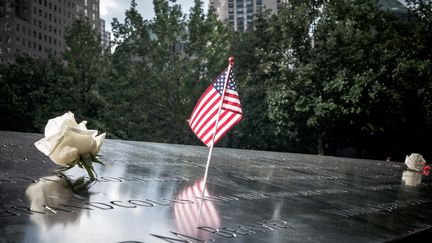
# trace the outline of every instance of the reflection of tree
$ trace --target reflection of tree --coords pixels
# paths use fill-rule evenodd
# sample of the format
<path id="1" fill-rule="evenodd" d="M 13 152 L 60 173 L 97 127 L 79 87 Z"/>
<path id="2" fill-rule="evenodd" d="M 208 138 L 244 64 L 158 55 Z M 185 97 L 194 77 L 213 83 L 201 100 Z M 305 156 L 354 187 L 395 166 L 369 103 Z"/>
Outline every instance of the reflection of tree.
<path id="1" fill-rule="evenodd" d="M 45 228 L 50 228 L 58 224 L 66 224 L 75 222 L 79 219 L 83 209 L 87 210 L 91 210 L 89 207 L 84 205 L 89 199 L 90 194 L 88 190 L 90 183 L 82 178 L 72 181 L 68 178 L 63 176 L 49 176 L 41 179 L 41 180 L 34 184 L 29 185 L 25 192 L 30 202 L 30 207 L 33 213 L 30 215 L 31 220 L 40 226 Z"/>

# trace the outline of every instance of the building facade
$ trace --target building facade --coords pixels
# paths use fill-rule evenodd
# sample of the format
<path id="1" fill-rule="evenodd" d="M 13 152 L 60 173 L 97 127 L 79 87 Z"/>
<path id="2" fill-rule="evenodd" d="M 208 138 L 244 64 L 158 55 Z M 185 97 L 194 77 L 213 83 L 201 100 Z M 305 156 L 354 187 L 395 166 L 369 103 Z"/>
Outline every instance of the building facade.
<path id="1" fill-rule="evenodd" d="M 110 32 L 105 30 L 105 20 L 101 19 L 100 20 L 100 27 L 101 45 L 103 49 L 104 50 L 108 50 L 106 49 L 110 47 L 111 34 Z"/>
<path id="2" fill-rule="evenodd" d="M 17 55 L 24 54 L 34 57 L 46 57 L 51 54 L 56 56 L 62 53 L 66 48 L 64 40 L 65 32 L 66 28 L 70 26 L 74 20 L 83 17 L 88 18 L 94 28 L 100 33 L 99 0 L 0 0 L 0 63 L 8 62 L 13 63 Z"/>
<path id="3" fill-rule="evenodd" d="M 228 23 L 232 25 L 236 31 L 245 31 L 249 29 L 253 28 L 253 23 L 254 15 L 260 10 L 271 10 L 272 13 L 277 14 L 280 4 L 281 0 L 210 0 L 210 5 L 215 9 L 219 19 L 223 21 L 228 21 Z"/>

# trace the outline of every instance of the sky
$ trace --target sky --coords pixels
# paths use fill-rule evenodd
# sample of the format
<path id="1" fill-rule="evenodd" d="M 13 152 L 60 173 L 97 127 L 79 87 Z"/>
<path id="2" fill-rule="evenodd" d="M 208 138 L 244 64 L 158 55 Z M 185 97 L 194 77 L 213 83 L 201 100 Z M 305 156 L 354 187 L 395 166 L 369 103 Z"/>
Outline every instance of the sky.
<path id="1" fill-rule="evenodd" d="M 111 22 L 114 17 L 118 18 L 120 22 L 123 22 L 125 14 L 126 9 L 129 9 L 131 1 L 129 0 L 100 0 L 100 17 L 105 20 L 106 30 L 111 31 Z M 154 16 L 153 4 L 153 0 L 136 0 L 138 12 L 142 15 L 144 19 L 152 19 Z M 180 4 L 184 13 L 189 13 L 190 8 L 193 6 L 194 0 L 177 0 L 177 3 Z M 208 0 L 201 0 L 204 4 L 204 9 L 207 10 Z"/>

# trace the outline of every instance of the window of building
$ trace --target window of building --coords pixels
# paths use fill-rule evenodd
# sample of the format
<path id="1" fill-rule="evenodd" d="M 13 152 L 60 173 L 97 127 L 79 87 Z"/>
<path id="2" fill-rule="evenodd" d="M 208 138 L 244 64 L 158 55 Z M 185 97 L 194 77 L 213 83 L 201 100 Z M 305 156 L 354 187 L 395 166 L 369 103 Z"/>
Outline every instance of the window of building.
<path id="1" fill-rule="evenodd" d="M 17 22 L 16 27 L 16 31 L 20 31 L 20 26 Z"/>
<path id="2" fill-rule="evenodd" d="M 16 7 L 15 10 L 15 16 L 20 16 L 20 8 Z"/>
<path id="3" fill-rule="evenodd" d="M 254 10 L 253 11 L 253 6 L 251 5 L 252 6 L 247 6 L 247 12 L 248 14 L 251 13 L 253 14 Z"/>
<path id="4" fill-rule="evenodd" d="M 29 9 L 27 7 L 23 7 L 23 12 L 25 21 L 26 20 L 28 20 L 27 13 L 28 15 Z"/>

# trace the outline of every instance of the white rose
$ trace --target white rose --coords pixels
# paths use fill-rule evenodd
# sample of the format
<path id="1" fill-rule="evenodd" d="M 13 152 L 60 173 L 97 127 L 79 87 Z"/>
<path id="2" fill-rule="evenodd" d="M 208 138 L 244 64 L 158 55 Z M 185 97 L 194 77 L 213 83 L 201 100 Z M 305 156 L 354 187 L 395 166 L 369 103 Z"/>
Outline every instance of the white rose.
<path id="1" fill-rule="evenodd" d="M 423 167 L 426 162 L 422 155 L 415 153 L 410 154 L 412 155 L 406 156 L 405 163 L 407 165 L 408 169 L 416 171 L 422 171 Z"/>
<path id="2" fill-rule="evenodd" d="M 68 165 L 77 160 L 81 156 L 85 156 L 89 154 L 96 156 L 99 152 L 106 134 L 104 133 L 97 136 L 98 132 L 97 130 L 88 130 L 86 126 L 86 121 L 84 121 L 79 124 L 75 121 L 74 114 L 70 112 L 68 112 L 63 115 L 49 120 L 45 128 L 45 138 L 35 142 L 36 148 L 49 157 L 55 163 L 63 166 Z"/>

